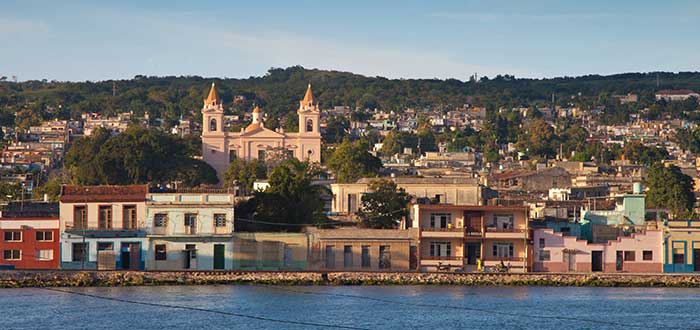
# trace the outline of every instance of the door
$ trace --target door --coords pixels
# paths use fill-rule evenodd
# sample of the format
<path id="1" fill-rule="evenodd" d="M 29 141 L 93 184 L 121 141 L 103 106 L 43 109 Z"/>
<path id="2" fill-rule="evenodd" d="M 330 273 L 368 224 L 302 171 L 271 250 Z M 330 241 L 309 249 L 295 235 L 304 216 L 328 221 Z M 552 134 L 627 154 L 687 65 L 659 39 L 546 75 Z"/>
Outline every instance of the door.
<path id="1" fill-rule="evenodd" d="M 216 269 L 224 269 L 225 267 L 225 245 L 223 244 L 215 244 L 214 247 L 214 264 L 213 268 Z"/>
<path id="2" fill-rule="evenodd" d="M 568 271 L 573 272 L 575 271 L 575 254 L 571 253 L 570 253 L 566 255 L 570 256 L 569 257 L 568 264 Z"/>
<path id="3" fill-rule="evenodd" d="M 623 251 L 616 251 L 616 271 L 621 271 L 623 270 L 623 266 L 624 258 Z"/>
<path id="4" fill-rule="evenodd" d="M 693 270 L 696 272 L 700 271 L 700 249 L 693 249 Z"/>
<path id="5" fill-rule="evenodd" d="M 466 252 L 467 250 L 467 264 L 470 265 L 476 265 L 477 263 L 477 259 L 480 258 L 480 243 L 467 243 Z"/>
<path id="6" fill-rule="evenodd" d="M 120 259 L 121 257 L 121 265 L 122 270 L 126 270 L 130 269 L 131 258 L 130 253 L 128 246 L 123 246 L 121 250 L 121 254 Z"/>
<path id="7" fill-rule="evenodd" d="M 599 272 L 603 271 L 603 260 L 602 251 L 592 251 L 591 258 L 591 270 L 594 272 Z"/>
<path id="8" fill-rule="evenodd" d="M 141 256 L 140 255 L 140 243 L 130 243 L 129 245 L 130 257 L 130 264 L 128 269 L 134 270 L 138 270 L 140 267 Z"/>

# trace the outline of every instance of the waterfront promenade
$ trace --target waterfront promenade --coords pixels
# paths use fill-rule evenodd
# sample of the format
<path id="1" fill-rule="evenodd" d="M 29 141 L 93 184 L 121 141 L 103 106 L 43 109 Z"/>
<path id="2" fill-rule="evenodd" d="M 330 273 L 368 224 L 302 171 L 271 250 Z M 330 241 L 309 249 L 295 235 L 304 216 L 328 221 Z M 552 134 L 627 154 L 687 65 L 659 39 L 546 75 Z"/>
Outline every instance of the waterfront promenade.
<path id="1" fill-rule="evenodd" d="M 152 272 L 127 271 L 16 271 L 0 271 L 0 288 L 39 287 L 71 287 L 116 286 L 185 285 L 244 284 L 290 285 L 454 285 L 477 286 L 591 286 L 614 287 L 700 287 L 700 276 L 693 274 L 655 274 L 549 273 L 502 274 L 498 273 L 428 273 L 406 272 L 279 272 L 196 271 Z"/>

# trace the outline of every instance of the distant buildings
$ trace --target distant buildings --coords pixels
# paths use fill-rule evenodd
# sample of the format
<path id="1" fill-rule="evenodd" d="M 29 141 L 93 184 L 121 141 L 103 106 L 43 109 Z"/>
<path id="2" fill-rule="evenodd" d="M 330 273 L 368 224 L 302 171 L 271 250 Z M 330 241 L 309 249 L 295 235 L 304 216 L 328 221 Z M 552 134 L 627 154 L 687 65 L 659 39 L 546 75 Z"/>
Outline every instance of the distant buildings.
<path id="1" fill-rule="evenodd" d="M 681 101 L 686 100 L 692 97 L 697 98 L 695 99 L 700 99 L 700 94 L 694 91 L 686 89 L 682 89 L 680 90 L 661 90 L 656 92 L 655 95 L 656 100 L 675 101 Z"/>

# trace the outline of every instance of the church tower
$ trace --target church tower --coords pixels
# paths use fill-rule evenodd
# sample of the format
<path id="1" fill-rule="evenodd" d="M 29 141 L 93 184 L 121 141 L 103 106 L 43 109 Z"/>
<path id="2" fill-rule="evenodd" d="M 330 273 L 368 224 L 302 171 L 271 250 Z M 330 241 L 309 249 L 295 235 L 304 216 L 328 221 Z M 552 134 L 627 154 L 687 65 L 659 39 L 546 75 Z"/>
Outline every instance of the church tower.
<path id="1" fill-rule="evenodd" d="M 217 92 L 214 81 L 212 83 L 208 96 L 204 101 L 204 104 L 202 109 L 203 119 L 203 134 L 212 133 L 222 133 L 223 123 L 224 111 L 222 102 Z"/>
<path id="2" fill-rule="evenodd" d="M 318 104 L 315 104 L 311 84 L 309 84 L 304 97 L 300 102 L 300 106 L 298 110 L 299 128 L 299 132 L 300 136 L 307 135 L 320 135 L 320 110 Z"/>

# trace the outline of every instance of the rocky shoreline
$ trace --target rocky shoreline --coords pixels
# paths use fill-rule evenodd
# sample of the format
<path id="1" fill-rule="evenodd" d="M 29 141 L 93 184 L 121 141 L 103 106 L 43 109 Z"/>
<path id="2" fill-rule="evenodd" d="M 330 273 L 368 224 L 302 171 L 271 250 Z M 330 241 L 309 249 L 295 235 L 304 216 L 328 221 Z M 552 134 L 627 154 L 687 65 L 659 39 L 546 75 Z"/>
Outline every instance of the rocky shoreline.
<path id="1" fill-rule="evenodd" d="M 392 273 L 368 272 L 242 272 L 230 271 L 184 272 L 180 271 L 166 272 L 94 271 L 0 271 L 0 288 L 45 287 L 151 286 L 160 285 L 201 285 L 234 284 L 287 285 L 454 285 L 477 286 L 581 286 L 604 287 L 700 287 L 700 276 L 689 274 L 582 274 L 495 274 L 473 273 L 469 274 L 396 272 Z"/>

